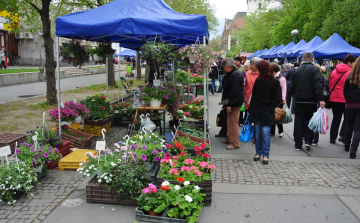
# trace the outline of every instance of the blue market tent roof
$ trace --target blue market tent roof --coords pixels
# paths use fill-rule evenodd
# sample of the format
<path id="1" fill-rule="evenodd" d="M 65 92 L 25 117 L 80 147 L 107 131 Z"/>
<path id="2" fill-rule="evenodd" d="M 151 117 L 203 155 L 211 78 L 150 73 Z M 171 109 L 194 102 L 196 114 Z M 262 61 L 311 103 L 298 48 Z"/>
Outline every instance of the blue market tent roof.
<path id="1" fill-rule="evenodd" d="M 295 46 L 295 43 L 293 42 L 291 42 L 283 48 L 274 52 L 271 54 L 270 53 L 270 58 L 278 58 L 280 53 L 286 52 L 286 51 L 290 49 L 294 46 Z"/>
<path id="2" fill-rule="evenodd" d="M 260 56 L 268 52 L 268 49 L 266 48 L 257 55 L 255 56 L 258 57 L 262 57 Z"/>
<path id="3" fill-rule="evenodd" d="M 123 50 L 120 54 L 121 57 L 136 57 L 136 51 L 132 50 Z"/>
<path id="4" fill-rule="evenodd" d="M 268 58 L 276 58 L 272 56 L 274 54 L 278 52 L 284 48 L 286 46 L 283 44 L 281 44 L 277 49 L 270 54 Z"/>
<path id="5" fill-rule="evenodd" d="M 278 47 L 277 46 L 273 46 L 267 53 L 261 55 L 261 58 L 267 58 L 270 56 L 268 55 L 275 51 Z"/>
<path id="6" fill-rule="evenodd" d="M 316 36 L 312 39 L 312 40 L 308 42 L 308 43 L 297 49 L 297 51 L 289 55 L 289 57 L 302 57 L 302 56 L 305 52 L 309 52 L 312 51 L 323 43 L 323 41 L 320 37 Z"/>
<path id="7" fill-rule="evenodd" d="M 125 43 L 120 47 L 134 48 L 140 48 L 142 44 L 146 43 L 146 40 L 153 40 L 157 37 L 166 42 L 181 44 L 193 44 L 197 42 L 203 43 L 203 35 L 208 40 L 209 38 L 207 17 L 203 15 L 185 14 L 176 12 L 172 9 L 162 0 L 134 0 L 130 1 L 124 0 L 115 0 L 100 7 L 89 10 L 66 15 L 56 18 L 56 36 L 77 39 L 82 39 L 101 42 L 114 42 Z"/>
<path id="8" fill-rule="evenodd" d="M 307 43 L 306 41 L 302 39 L 303 40 L 301 40 L 294 46 L 290 49 L 289 48 L 286 52 L 280 53 L 278 54 L 279 58 L 290 58 L 291 53 L 296 52 L 298 48 L 302 47 L 303 46 Z"/>
<path id="9" fill-rule="evenodd" d="M 249 56 L 245 59 L 250 59 L 255 56 L 261 52 L 260 50 L 257 50 L 255 53 L 250 56 Z"/>
<path id="10" fill-rule="evenodd" d="M 309 51 L 312 52 L 315 58 L 334 59 L 343 59 L 346 55 L 350 54 L 354 54 L 356 57 L 360 57 L 360 49 L 352 46 L 345 41 L 341 36 L 336 33 L 329 38 L 319 46 L 316 49 Z"/>

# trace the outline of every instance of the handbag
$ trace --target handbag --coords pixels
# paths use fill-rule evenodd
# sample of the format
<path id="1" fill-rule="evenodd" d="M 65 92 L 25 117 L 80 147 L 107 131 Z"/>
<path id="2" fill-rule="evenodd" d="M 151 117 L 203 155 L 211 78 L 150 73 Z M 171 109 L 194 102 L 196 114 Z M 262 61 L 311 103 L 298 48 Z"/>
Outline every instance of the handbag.
<path id="1" fill-rule="evenodd" d="M 287 106 L 285 102 L 285 108 L 281 109 L 283 108 L 278 107 L 279 105 L 283 103 L 282 101 L 275 109 L 275 119 L 276 123 L 280 123 L 285 117 L 286 114 L 285 109 Z"/>
<path id="2" fill-rule="evenodd" d="M 216 126 L 221 127 L 222 127 L 222 114 L 223 110 L 222 110 L 217 114 L 216 121 Z"/>
<path id="3" fill-rule="evenodd" d="M 246 143 L 250 141 L 253 137 L 254 131 L 254 126 L 248 120 L 248 118 L 250 114 L 248 114 L 244 123 L 244 125 L 241 130 L 239 137 L 239 141 L 245 142 Z"/>
<path id="4" fill-rule="evenodd" d="M 325 107 L 328 109 L 332 108 L 332 106 L 330 100 L 330 96 L 332 92 L 335 88 L 338 83 L 346 72 L 344 72 L 337 81 L 333 87 L 330 91 L 331 92 L 327 92 L 324 85 L 324 102 L 326 103 Z"/>

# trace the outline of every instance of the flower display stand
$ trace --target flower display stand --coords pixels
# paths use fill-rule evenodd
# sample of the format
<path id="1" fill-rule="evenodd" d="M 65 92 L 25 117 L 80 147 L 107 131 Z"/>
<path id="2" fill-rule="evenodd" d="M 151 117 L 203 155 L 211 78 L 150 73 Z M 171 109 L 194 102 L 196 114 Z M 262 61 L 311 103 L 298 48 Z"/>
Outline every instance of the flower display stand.
<path id="1" fill-rule="evenodd" d="M 85 139 L 80 139 L 74 136 L 63 133 L 61 135 L 62 139 L 68 140 L 70 141 L 72 146 L 78 148 L 85 149 L 90 147 L 92 140 L 93 136 L 92 134 L 88 134 L 71 128 L 67 125 L 63 125 L 62 127 L 63 131 L 65 129 L 72 131 L 78 135 L 80 136 L 84 136 L 87 138 Z"/>
<path id="2" fill-rule="evenodd" d="M 98 151 L 94 150 L 88 150 L 85 149 L 81 150 L 77 150 L 71 153 L 65 157 L 61 159 L 58 163 L 59 167 L 59 170 L 62 171 L 65 169 L 77 169 L 80 167 L 80 163 L 82 163 L 89 160 L 89 157 L 84 155 L 86 154 L 84 153 L 90 152 L 94 154 L 96 156 L 98 153 Z"/>
<path id="3" fill-rule="evenodd" d="M 116 188 L 110 188 L 110 190 L 103 184 L 98 183 L 97 176 L 94 176 L 88 183 L 86 186 L 86 193 L 87 203 L 102 203 L 119 204 L 135 206 L 137 205 L 137 200 L 132 200 L 130 197 L 126 196 L 122 196 L 122 195 L 118 193 Z M 136 197 L 140 196 L 140 194 L 139 193 Z"/>
<path id="4" fill-rule="evenodd" d="M 211 206 L 212 198 L 212 180 L 206 180 L 203 182 L 191 182 L 200 187 L 200 193 L 205 193 L 206 195 L 204 198 L 204 206 Z M 165 180 L 166 179 L 157 176 L 156 186 L 160 189 L 161 185 Z M 168 180 L 168 181 L 170 184 L 179 185 L 179 182 L 174 180 Z"/>
<path id="5" fill-rule="evenodd" d="M 153 216 L 145 214 L 141 209 L 137 207 L 135 210 L 136 214 L 136 220 L 142 221 L 153 222 L 171 223 L 187 223 L 186 219 L 180 219 L 167 217 L 159 216 Z M 197 223 L 198 221 L 194 222 Z"/>
<path id="6" fill-rule="evenodd" d="M 191 135 L 186 134 L 179 130 L 177 130 L 175 134 L 176 135 L 187 137 L 191 139 L 200 143 L 204 143 L 205 142 L 204 138 L 201 138 L 195 137 Z M 206 143 L 210 145 L 211 143 L 210 144 L 210 140 L 208 137 L 206 140 Z"/>
<path id="7" fill-rule="evenodd" d="M 82 130 L 86 133 L 92 134 L 95 136 L 102 136 L 102 135 L 101 131 L 104 127 L 106 131 L 105 134 L 107 134 L 111 129 L 111 118 L 107 118 L 109 119 L 101 120 L 92 120 L 84 119 L 84 130 Z"/>
<path id="8" fill-rule="evenodd" d="M 132 120 L 133 122 L 133 120 L 132 116 L 114 116 L 114 125 L 117 126 L 127 126 Z"/>
<path id="9" fill-rule="evenodd" d="M 15 145 L 17 141 L 18 146 L 27 139 L 25 134 L 14 134 L 6 133 L 1 135 L 0 136 L 0 147 L 6 146 L 9 145 L 11 149 L 11 153 L 13 154 L 15 149 Z"/>

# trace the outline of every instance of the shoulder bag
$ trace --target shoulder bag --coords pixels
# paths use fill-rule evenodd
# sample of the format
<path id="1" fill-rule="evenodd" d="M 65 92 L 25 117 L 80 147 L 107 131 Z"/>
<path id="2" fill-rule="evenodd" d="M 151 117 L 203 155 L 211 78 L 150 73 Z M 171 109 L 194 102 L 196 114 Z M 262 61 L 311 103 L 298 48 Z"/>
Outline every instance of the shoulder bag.
<path id="1" fill-rule="evenodd" d="M 284 104 L 283 103 L 282 101 L 275 109 L 275 122 L 277 123 L 281 123 L 283 119 L 284 119 L 286 114 L 285 110 L 287 106 L 285 102 L 285 105 L 283 109 L 279 107 L 280 104 Z"/>
<path id="2" fill-rule="evenodd" d="M 346 72 L 344 72 L 337 81 L 333 87 L 330 91 L 331 92 L 327 92 L 324 85 L 324 100 L 326 105 L 324 106 L 328 109 L 332 108 L 331 102 L 328 100 L 330 100 L 330 96 L 332 92 L 335 88 L 338 83 Z M 324 81 L 325 83 L 325 80 Z"/>

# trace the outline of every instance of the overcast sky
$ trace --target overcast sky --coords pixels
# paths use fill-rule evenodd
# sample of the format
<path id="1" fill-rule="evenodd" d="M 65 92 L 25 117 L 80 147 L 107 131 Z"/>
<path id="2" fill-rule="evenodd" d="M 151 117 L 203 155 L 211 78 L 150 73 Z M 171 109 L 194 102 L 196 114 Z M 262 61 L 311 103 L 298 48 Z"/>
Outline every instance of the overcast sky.
<path id="1" fill-rule="evenodd" d="M 247 0 L 209 0 L 210 4 L 216 6 L 216 16 L 218 19 L 220 25 L 217 27 L 218 31 L 216 34 L 210 34 L 210 39 L 218 35 L 221 35 L 223 31 L 224 26 L 225 18 L 230 19 L 232 19 L 237 12 L 246 12 L 247 10 L 247 3 L 246 5 Z"/>

